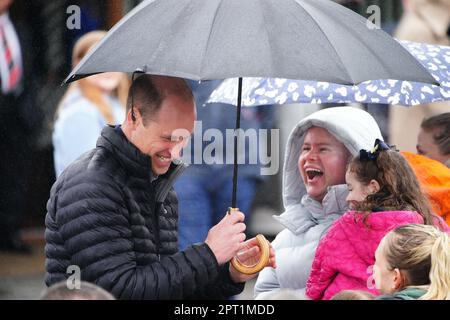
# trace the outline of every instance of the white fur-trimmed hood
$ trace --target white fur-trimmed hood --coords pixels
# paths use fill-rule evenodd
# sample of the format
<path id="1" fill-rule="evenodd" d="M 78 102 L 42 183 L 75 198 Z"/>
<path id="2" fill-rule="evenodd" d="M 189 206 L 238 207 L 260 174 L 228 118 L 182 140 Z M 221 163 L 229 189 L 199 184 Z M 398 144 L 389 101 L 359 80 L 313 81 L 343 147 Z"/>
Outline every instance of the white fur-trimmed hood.
<path id="1" fill-rule="evenodd" d="M 283 202 L 286 209 L 290 206 L 295 205 L 300 203 L 302 198 L 306 193 L 306 189 L 300 175 L 298 168 L 298 160 L 306 131 L 313 126 L 321 127 L 327 130 L 346 146 L 349 151 L 352 155 L 356 155 L 360 149 L 371 149 L 376 139 L 383 139 L 379 128 L 373 117 L 365 111 L 354 107 L 334 107 L 320 110 L 314 113 L 301 120 L 291 133 L 288 140 L 283 171 Z"/>

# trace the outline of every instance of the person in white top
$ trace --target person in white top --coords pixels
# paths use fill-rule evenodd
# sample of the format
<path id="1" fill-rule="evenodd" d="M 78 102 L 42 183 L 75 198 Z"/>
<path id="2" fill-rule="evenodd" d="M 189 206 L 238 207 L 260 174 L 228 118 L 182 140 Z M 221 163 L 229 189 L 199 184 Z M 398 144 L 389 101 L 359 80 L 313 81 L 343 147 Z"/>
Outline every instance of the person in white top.
<path id="1" fill-rule="evenodd" d="M 52 140 L 54 148 L 54 161 L 56 176 L 58 177 L 68 165 L 77 159 L 80 155 L 94 147 L 103 127 L 108 124 L 115 124 L 122 123 L 124 119 L 124 111 L 129 83 L 127 75 L 110 72 L 88 77 L 71 84 L 62 99 L 57 109 Z M 72 56 L 72 65 L 76 66 L 79 62 L 93 46 L 105 36 L 106 32 L 102 31 L 92 31 L 82 36 L 75 44 Z"/>

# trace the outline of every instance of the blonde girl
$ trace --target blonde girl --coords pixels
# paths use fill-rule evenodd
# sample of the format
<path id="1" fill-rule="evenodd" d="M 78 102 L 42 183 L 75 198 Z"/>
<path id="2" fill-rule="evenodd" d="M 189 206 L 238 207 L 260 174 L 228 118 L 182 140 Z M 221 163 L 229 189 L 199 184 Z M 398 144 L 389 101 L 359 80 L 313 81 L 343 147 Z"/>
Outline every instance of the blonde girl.
<path id="1" fill-rule="evenodd" d="M 376 262 L 374 268 L 374 279 L 378 290 L 384 294 L 376 298 L 383 300 L 410 300 L 414 299 L 425 300 L 450 300 L 450 239 L 448 233 L 441 231 L 431 225 L 409 224 L 397 228 L 388 233 L 382 240 L 375 254 Z"/>

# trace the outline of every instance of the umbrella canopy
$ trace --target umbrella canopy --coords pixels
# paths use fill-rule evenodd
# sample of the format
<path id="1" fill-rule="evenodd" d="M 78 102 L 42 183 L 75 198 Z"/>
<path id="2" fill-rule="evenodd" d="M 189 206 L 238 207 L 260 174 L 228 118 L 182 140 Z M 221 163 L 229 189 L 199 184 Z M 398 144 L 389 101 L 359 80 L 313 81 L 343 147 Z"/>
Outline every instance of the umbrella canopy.
<path id="1" fill-rule="evenodd" d="M 146 0 L 139 5 L 116 24 L 93 50 L 83 58 L 66 79 L 66 83 L 97 73 L 115 71 L 132 73 L 137 72 L 202 80 L 222 79 L 234 77 L 273 77 L 325 81 L 343 84 L 354 84 L 373 79 L 394 79 L 434 83 L 435 81 L 422 65 L 391 37 L 383 31 L 375 28 L 369 28 L 369 22 L 361 16 L 332 1 L 326 0 Z M 232 207 L 236 201 L 237 165 L 237 136 L 235 143 Z M 236 127 L 239 128 L 241 90 L 238 88 L 238 102 Z"/>
<path id="2" fill-rule="evenodd" d="M 106 36 L 79 64 L 70 74 L 64 82 L 70 82 L 92 74 L 111 71 L 132 72 L 139 70 L 149 73 L 201 80 L 222 79 L 234 77 L 273 77 L 325 81 L 343 84 L 354 84 L 373 79 L 395 79 L 433 83 L 434 79 L 425 70 L 406 50 L 382 30 L 369 28 L 367 20 L 361 16 L 340 5 L 328 0 L 147 0 L 140 4 L 113 27 Z"/>
<path id="3" fill-rule="evenodd" d="M 450 100 L 450 47 L 417 43 L 405 41 L 399 41 L 429 72 L 441 86 L 416 82 L 392 80 L 376 80 L 366 81 L 358 85 L 348 86 L 334 83 L 273 78 L 243 78 L 242 105 L 247 106 L 298 103 L 350 103 L 354 102 L 367 103 L 396 104 L 408 106 L 439 101 Z M 236 79 L 226 79 L 211 95 L 207 103 L 225 103 L 237 105 L 236 96 L 237 96 Z"/>

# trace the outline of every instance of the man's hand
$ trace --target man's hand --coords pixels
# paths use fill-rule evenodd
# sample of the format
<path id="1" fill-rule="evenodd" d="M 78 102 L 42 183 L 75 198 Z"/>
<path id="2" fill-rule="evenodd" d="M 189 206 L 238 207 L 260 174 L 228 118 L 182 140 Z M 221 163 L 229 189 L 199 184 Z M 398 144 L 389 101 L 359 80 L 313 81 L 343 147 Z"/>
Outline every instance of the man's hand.
<path id="1" fill-rule="evenodd" d="M 241 244 L 241 249 L 238 253 L 238 258 L 242 264 L 253 264 L 257 262 L 260 256 L 260 249 L 256 237 L 255 237 Z M 255 277 L 258 273 L 251 275 L 242 274 L 238 271 L 230 264 L 230 276 L 233 281 L 237 283 L 245 282 Z M 276 268 L 276 264 L 275 251 L 270 243 L 270 247 L 269 262 L 269 267 Z"/>
<path id="2" fill-rule="evenodd" d="M 243 222 L 245 218 L 244 214 L 239 211 L 231 211 L 231 213 L 226 215 L 219 223 L 210 229 L 205 242 L 213 252 L 219 265 L 221 265 L 231 260 L 242 247 L 242 244 L 246 237 L 244 232 L 246 228 L 245 224 Z"/>

